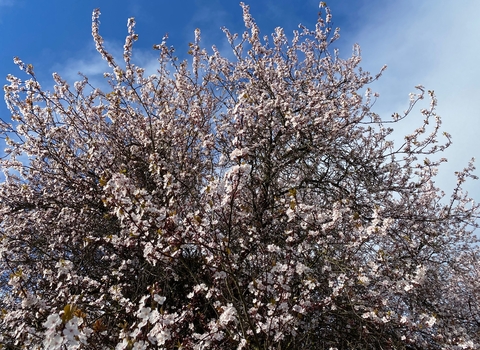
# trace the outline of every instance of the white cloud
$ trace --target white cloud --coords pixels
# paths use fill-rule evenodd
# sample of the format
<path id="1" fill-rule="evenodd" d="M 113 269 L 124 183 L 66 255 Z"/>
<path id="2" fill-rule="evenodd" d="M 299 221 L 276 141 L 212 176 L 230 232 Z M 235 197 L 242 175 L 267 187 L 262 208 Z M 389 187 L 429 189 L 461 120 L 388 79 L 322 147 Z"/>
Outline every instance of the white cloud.
<path id="1" fill-rule="evenodd" d="M 79 56 L 74 56 L 64 62 L 57 62 L 53 65 L 52 70 L 59 73 L 61 77 L 67 81 L 71 85 L 76 81 L 83 79 L 79 74 L 80 73 L 88 77 L 90 84 L 95 87 L 104 88 L 108 89 L 107 80 L 102 76 L 106 72 L 112 72 L 112 68 L 109 67 L 107 63 L 95 49 L 84 49 Z M 132 62 L 136 65 L 144 68 L 147 75 L 155 74 L 158 67 L 158 51 L 148 50 L 143 50 L 133 47 L 133 57 Z M 113 55 L 115 62 L 121 66 L 125 64 L 123 60 L 123 43 L 117 42 L 110 42 L 106 41 L 105 46 L 108 52 Z"/>
<path id="2" fill-rule="evenodd" d="M 408 93 L 413 91 L 415 85 L 424 85 L 427 89 L 434 90 L 438 99 L 437 113 L 442 117 L 443 129 L 453 135 L 453 144 L 446 154 L 449 161 L 447 166 L 442 167 L 438 185 L 447 190 L 453 187 L 455 183 L 453 171 L 462 169 L 470 158 L 476 156 L 480 163 L 480 137 L 476 136 L 480 128 L 480 110 L 477 106 L 477 101 L 480 95 L 480 71 L 478 67 L 480 22 L 476 19 L 480 9 L 480 1 L 465 1 L 454 3 L 444 0 L 419 2 L 414 0 L 405 0 L 394 2 L 385 2 L 373 9 L 362 13 L 365 23 L 362 29 L 351 37 L 362 46 L 363 67 L 375 74 L 385 63 L 389 67 L 378 82 L 373 85 L 374 90 L 380 92 L 380 98 L 375 107 L 375 111 L 386 116 L 405 110 L 408 105 Z M 409 119 L 401 124 L 401 132 L 405 134 L 420 125 L 421 119 L 417 107 Z M 478 186 L 476 182 L 469 186 L 471 195 L 480 201 L 480 191 L 471 191 Z"/>
<path id="3" fill-rule="evenodd" d="M 0 0 L 0 6 L 13 6 L 14 4 L 14 0 Z"/>
<path id="4" fill-rule="evenodd" d="M 66 61 L 64 65 L 61 65 L 57 63 L 54 67 L 54 71 L 58 71 L 62 78 L 66 80 L 71 83 L 77 80 L 81 80 L 79 73 L 81 73 L 90 78 L 94 79 L 100 76 L 109 69 L 107 64 L 101 57 L 98 53 L 95 55 L 86 55 L 80 58 L 73 58 Z"/>
<path id="5" fill-rule="evenodd" d="M 0 8 L 8 7 L 12 7 L 15 5 L 19 5 L 20 0 L 16 0 L 18 1 L 16 3 L 15 0 L 0 0 Z M 2 19 L 7 14 L 3 12 L 0 12 L 0 23 L 2 23 Z"/>

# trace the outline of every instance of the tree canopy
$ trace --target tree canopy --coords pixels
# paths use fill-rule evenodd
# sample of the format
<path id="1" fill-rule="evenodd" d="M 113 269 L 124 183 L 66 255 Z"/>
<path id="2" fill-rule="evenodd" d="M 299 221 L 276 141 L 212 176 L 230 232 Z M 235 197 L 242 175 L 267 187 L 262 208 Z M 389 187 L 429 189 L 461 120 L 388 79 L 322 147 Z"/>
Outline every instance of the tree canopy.
<path id="1" fill-rule="evenodd" d="M 239 35 L 224 31 L 233 51 L 226 56 L 215 47 L 208 51 L 200 46 L 200 30 L 189 45 L 191 60 L 180 61 L 166 39 L 154 47 L 159 53 L 157 72 L 149 76 L 132 62 L 132 47 L 137 37 L 134 19 L 129 19 L 122 63 L 105 50 L 99 31 L 99 10 L 93 11 L 92 32 L 97 49 L 112 69 L 104 75 L 109 87 L 93 87 L 85 75 L 71 86 L 55 72 L 53 92 L 42 88 L 31 65 L 14 60 L 29 77 L 24 80 L 9 74 L 4 91 L 12 120 L 2 121 L 0 133 L 8 144 L 0 165 L 6 176 L 0 186 L 0 349 L 456 349 L 476 349 L 480 341 L 480 298 L 479 253 L 474 232 L 480 208 L 461 188 L 474 169 L 473 163 L 457 173 L 457 189 L 448 197 L 434 185 L 443 150 L 450 145 L 450 134 L 441 131 L 434 93 L 418 86 L 406 113 L 382 117 L 371 110 L 377 96 L 367 85 L 381 76 L 372 76 L 360 68 L 360 49 L 355 45 L 353 55 L 345 60 L 329 45 L 340 37 L 332 27 L 331 13 L 323 2 L 314 30 L 301 26 L 289 38 L 280 27 L 272 35 L 263 37 L 247 6 L 242 3 L 245 31 Z M 424 121 L 400 142 L 391 140 L 394 125 L 414 112 L 417 101 L 430 98 L 430 107 L 419 110 Z"/>

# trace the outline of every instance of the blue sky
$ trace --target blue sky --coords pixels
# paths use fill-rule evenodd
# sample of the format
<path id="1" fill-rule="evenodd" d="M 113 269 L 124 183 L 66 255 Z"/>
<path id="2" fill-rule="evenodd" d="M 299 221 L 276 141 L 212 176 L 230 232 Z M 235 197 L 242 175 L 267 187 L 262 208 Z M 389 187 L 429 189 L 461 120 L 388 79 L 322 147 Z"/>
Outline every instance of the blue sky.
<path id="1" fill-rule="evenodd" d="M 394 112 L 402 112 L 408 105 L 408 93 L 414 91 L 414 86 L 420 84 L 436 92 L 439 101 L 438 114 L 442 116 L 444 130 L 453 135 L 453 146 L 445 153 L 450 162 L 442 167 L 438 185 L 448 191 L 455 183 L 453 172 L 464 167 L 471 157 L 476 157 L 480 163 L 480 113 L 480 44 L 480 0 L 447 1 L 443 0 L 330 0 L 326 3 L 332 10 L 334 25 L 340 27 L 341 39 L 335 44 L 344 58 L 350 56 L 353 43 L 359 43 L 362 49 L 363 67 L 374 74 L 385 64 L 389 66 L 381 79 L 371 87 L 381 95 L 374 108 L 376 112 L 387 117 Z M 91 13 L 94 8 L 99 7 L 102 13 L 100 31 L 106 42 L 107 49 L 120 59 L 125 35 L 127 18 L 136 17 L 139 38 L 134 47 L 136 64 L 154 70 L 157 52 L 152 50 L 152 45 L 161 42 L 164 34 L 169 33 L 169 43 L 176 47 L 178 56 L 186 55 L 195 27 L 202 29 L 202 42 L 207 48 L 214 44 L 226 53 L 228 45 L 219 27 L 226 26 L 233 32 L 242 32 L 241 9 L 237 0 L 184 0 L 180 1 L 148 0 L 131 1 L 119 0 L 51 0 L 43 1 L 21 0 L 0 0 L 0 76 L 4 77 L 9 73 L 24 77 L 11 60 L 18 55 L 24 62 L 33 64 L 38 77 L 44 86 L 51 86 L 51 72 L 57 72 L 73 84 L 79 70 L 95 81 L 107 68 L 95 50 L 91 34 Z M 263 34 L 268 34 L 277 26 L 283 26 L 288 34 L 300 23 L 313 27 L 316 21 L 319 1 L 313 0 L 254 0 L 246 1 Z M 397 136 L 408 133 L 420 125 L 422 119 L 418 111 L 423 106 L 419 106 L 398 128 Z M 471 182 L 468 187 L 475 200 L 480 201 L 479 182 Z M 0 117 L 8 120 L 8 111 L 0 104 Z"/>

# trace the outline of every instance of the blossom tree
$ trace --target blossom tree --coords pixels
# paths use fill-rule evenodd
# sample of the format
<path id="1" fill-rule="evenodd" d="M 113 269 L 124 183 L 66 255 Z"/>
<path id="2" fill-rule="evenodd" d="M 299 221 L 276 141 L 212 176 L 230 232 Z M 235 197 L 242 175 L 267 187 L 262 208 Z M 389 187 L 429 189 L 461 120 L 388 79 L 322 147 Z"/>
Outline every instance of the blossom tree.
<path id="1" fill-rule="evenodd" d="M 234 53 L 229 60 L 214 47 L 210 52 L 200 47 L 200 31 L 189 45 L 192 62 L 178 60 L 166 41 L 153 47 L 159 51 L 158 72 L 149 76 L 131 61 L 135 20 L 130 20 L 121 64 L 105 50 L 99 31 L 99 10 L 93 11 L 92 32 L 97 49 L 112 69 L 105 74 L 109 89 L 92 87 L 86 76 L 72 86 L 54 72 L 54 91 L 42 89 L 31 66 L 16 58 L 15 62 L 29 77 L 25 81 L 9 74 L 4 96 L 12 117 L 0 125 L 7 147 L 0 163 L 5 176 L 0 186 L 0 289 L 1 297 L 0 349 L 476 349 L 480 341 L 480 297 L 479 254 L 474 233 L 480 208 L 461 189 L 474 170 L 472 163 L 457 173 L 458 185 L 450 197 L 434 186 L 438 166 L 446 160 L 439 156 L 450 143 L 450 135 L 441 132 L 434 93 L 418 86 L 406 113 L 381 118 L 370 109 L 377 96 L 367 86 L 377 78 L 360 69 L 360 49 L 355 46 L 352 57 L 343 60 L 329 45 L 340 36 L 332 27 L 329 9 L 323 4 L 314 30 L 300 26 L 289 41 L 281 28 L 263 38 L 246 5 L 241 4 L 246 31 L 239 36 L 223 29 Z M 430 107 L 419 110 L 424 122 L 400 142 L 392 142 L 392 126 L 406 118 L 422 98 L 430 98 Z"/>

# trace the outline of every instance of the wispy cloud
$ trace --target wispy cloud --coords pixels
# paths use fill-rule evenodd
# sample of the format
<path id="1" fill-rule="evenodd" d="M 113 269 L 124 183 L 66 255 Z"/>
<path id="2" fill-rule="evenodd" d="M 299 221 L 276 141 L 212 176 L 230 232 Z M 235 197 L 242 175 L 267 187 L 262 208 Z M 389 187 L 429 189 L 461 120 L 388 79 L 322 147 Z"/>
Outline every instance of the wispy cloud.
<path id="1" fill-rule="evenodd" d="M 0 0 L 0 6 L 13 6 L 15 4 L 14 0 Z"/>
<path id="2" fill-rule="evenodd" d="M 6 15 L 8 15 L 5 12 L 5 8 L 12 7 L 15 5 L 23 4 L 23 1 L 19 0 L 20 1 L 10 0 L 0 0 L 0 23 L 2 23 L 2 18 Z"/>
<path id="3" fill-rule="evenodd" d="M 476 106 L 480 94 L 480 69 L 478 68 L 480 23 L 477 19 L 477 15 L 480 11 L 480 2 L 468 1 L 454 4 L 449 1 L 421 2 L 408 0 L 400 2 L 387 2 L 364 14 L 364 28 L 348 39 L 360 43 L 364 61 L 363 66 L 375 74 L 384 63 L 389 67 L 383 77 L 372 87 L 382 95 L 375 107 L 376 111 L 384 116 L 403 111 L 408 105 L 408 93 L 414 90 L 415 85 L 422 84 L 428 89 L 435 91 L 439 102 L 437 110 L 443 121 L 443 129 L 452 134 L 454 143 L 446 153 L 449 163 L 440 170 L 448 174 L 439 178 L 439 185 L 448 189 L 454 186 L 453 171 L 462 169 L 473 155 L 480 161 L 480 139 L 477 134 L 480 129 L 480 109 Z M 401 132 L 410 132 L 422 122 L 417 108 L 410 118 L 401 124 Z M 477 190 L 476 196 L 480 201 L 480 194 Z"/>

